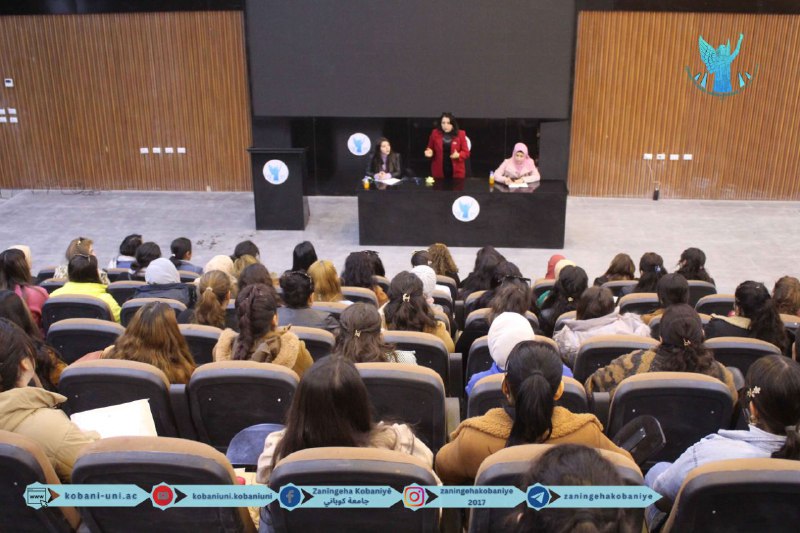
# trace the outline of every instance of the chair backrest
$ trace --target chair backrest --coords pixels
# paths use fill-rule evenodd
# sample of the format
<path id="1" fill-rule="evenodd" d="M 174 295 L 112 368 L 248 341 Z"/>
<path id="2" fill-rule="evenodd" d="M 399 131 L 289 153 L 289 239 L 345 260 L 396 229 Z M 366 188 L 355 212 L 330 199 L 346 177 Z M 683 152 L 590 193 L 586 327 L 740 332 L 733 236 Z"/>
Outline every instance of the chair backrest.
<path id="1" fill-rule="evenodd" d="M 133 317 L 140 308 L 149 303 L 156 302 L 161 302 L 170 306 L 175 313 L 176 319 L 179 314 L 186 310 L 186 305 L 176 300 L 164 298 L 136 298 L 127 301 L 122 305 L 120 315 L 120 321 L 122 325 L 127 327 Z"/>
<path id="2" fill-rule="evenodd" d="M 448 333 L 452 333 L 450 318 L 448 315 L 441 311 L 437 310 L 433 310 L 433 314 L 437 321 L 442 322 L 445 326 Z"/>
<path id="3" fill-rule="evenodd" d="M 438 290 L 434 290 L 431 296 L 434 300 L 434 304 L 441 306 L 445 313 L 449 315 L 453 315 L 455 306 L 451 295 L 449 291 Z"/>
<path id="4" fill-rule="evenodd" d="M 72 481 L 77 484 L 135 484 L 148 490 L 161 483 L 172 485 L 233 485 L 237 482 L 234 472 L 226 457 L 207 445 L 189 440 L 159 437 L 115 437 L 96 441 L 81 452 L 74 466 Z M 134 507 L 93 507 L 81 508 L 81 516 L 91 531 L 139 532 L 144 531 L 195 531 L 256 532 L 246 507 L 174 507 L 165 512 L 150 503 Z"/>
<path id="5" fill-rule="evenodd" d="M 40 285 L 44 281 L 53 278 L 56 270 L 57 266 L 47 266 L 39 270 L 36 276 L 35 284 Z"/>
<path id="6" fill-rule="evenodd" d="M 796 336 L 797 331 L 800 326 L 800 316 L 785 314 L 780 314 L 780 317 L 787 331 Z"/>
<path id="7" fill-rule="evenodd" d="M 478 381 L 473 388 L 468 400 L 467 411 L 467 418 L 483 415 L 490 409 L 504 406 L 505 397 L 502 391 L 501 387 L 505 374 L 501 373 L 487 376 Z M 563 407 L 574 413 L 587 413 L 591 412 L 583 385 L 573 378 L 562 377 L 564 384 L 564 391 L 561 397 L 555 404 Z"/>
<path id="8" fill-rule="evenodd" d="M 375 410 L 375 421 L 387 420 L 409 424 L 414 428 L 415 435 L 419 438 L 435 453 L 445 444 L 447 439 L 445 417 L 445 386 L 440 376 L 431 369 L 415 365 L 392 363 L 357 363 L 357 367 L 368 390 L 371 402 Z"/>
<path id="9" fill-rule="evenodd" d="M 554 326 L 554 333 L 560 331 L 565 325 L 566 320 L 576 319 L 576 311 L 569 311 L 560 315 L 557 319 Z"/>
<path id="10" fill-rule="evenodd" d="M 40 282 L 38 285 L 46 290 L 48 294 L 52 294 L 56 290 L 64 286 L 67 280 L 61 279 L 57 279 L 49 278 L 51 279 L 46 279 Z"/>
<path id="11" fill-rule="evenodd" d="M 200 274 L 192 271 L 183 270 L 179 270 L 178 272 L 180 279 L 181 283 L 191 283 L 200 277 Z"/>
<path id="12" fill-rule="evenodd" d="M 46 333 L 52 324 L 61 320 L 72 318 L 92 318 L 101 320 L 114 321 L 110 308 L 103 300 L 92 296 L 80 296 L 65 295 L 61 296 L 51 296 L 44 304 L 42 308 L 42 324 Z"/>
<path id="13" fill-rule="evenodd" d="M 657 293 L 631 293 L 620 298 L 618 304 L 620 314 L 629 313 L 642 314 L 651 313 L 660 307 Z"/>
<path id="14" fill-rule="evenodd" d="M 285 414 L 293 398 L 299 379 L 295 372 L 283 366 L 251 361 L 226 361 L 206 364 L 196 369 L 186 387 L 192 418 L 200 440 L 224 451 L 234 436 L 244 428 L 262 423 L 284 423 Z"/>
<path id="15" fill-rule="evenodd" d="M 360 302 L 371 303 L 377 306 L 378 304 L 377 297 L 371 289 L 359 287 L 343 286 L 342 288 L 342 293 L 345 298 L 353 302 Z"/>
<path id="16" fill-rule="evenodd" d="M 715 314 L 723 316 L 727 316 L 734 309 L 735 301 L 735 295 L 731 294 L 723 294 L 719 293 L 705 296 L 699 299 L 695 305 L 695 308 L 698 313 L 711 314 Z"/>
<path id="17" fill-rule="evenodd" d="M 612 436 L 629 421 L 641 415 L 652 415 L 659 421 L 666 439 L 666 446 L 650 460 L 648 464 L 660 461 L 674 461 L 690 446 L 704 437 L 730 425 L 733 406 L 733 400 L 727 386 L 719 380 L 702 374 L 678 372 L 651 372 L 632 376 L 622 381 L 611 398 L 607 434 Z"/>
<path id="18" fill-rule="evenodd" d="M 451 295 L 451 298 L 454 302 L 457 298 L 458 290 L 458 286 L 455 280 L 448 276 L 440 275 L 436 275 L 436 283 L 448 287 Z"/>
<path id="19" fill-rule="evenodd" d="M 464 300 L 465 312 L 468 316 L 472 312 L 477 309 L 477 302 L 480 298 L 487 291 L 483 290 L 475 291 L 469 294 Z"/>
<path id="20" fill-rule="evenodd" d="M 486 458 L 479 467 L 475 482 L 475 486 L 516 486 L 524 491 L 528 488 L 520 486 L 532 463 L 554 446 L 549 444 L 528 444 L 509 447 L 498 451 Z M 476 533 L 486 531 L 501 532 L 514 532 L 516 524 L 507 519 L 515 509 L 501 509 L 477 508 L 471 510 L 469 531 Z M 601 449 L 595 449 L 601 456 L 612 463 L 623 481 L 624 485 L 634 486 L 643 485 L 644 481 L 640 469 L 631 459 L 621 454 Z M 625 512 L 626 520 L 630 521 L 631 528 L 625 530 L 634 531 L 642 531 L 643 515 L 642 509 L 632 509 Z"/>
<path id="21" fill-rule="evenodd" d="M 403 453 L 384 449 L 362 448 L 324 447 L 298 451 L 279 461 L 271 475 L 269 485 L 275 491 L 290 483 L 300 486 L 307 485 L 323 486 L 327 485 L 382 486 L 391 486 L 402 493 L 404 486 L 412 484 L 427 485 L 436 484 L 436 479 L 428 466 L 418 459 Z M 402 504 L 388 509 L 295 509 L 289 512 L 281 508 L 277 500 L 269 506 L 276 531 L 354 531 L 439 532 L 439 509 L 425 508 L 410 513 Z"/>
<path id="22" fill-rule="evenodd" d="M 328 331 L 318 328 L 296 326 L 292 326 L 291 330 L 298 338 L 304 342 L 314 361 L 318 360 L 331 354 L 335 345 L 335 336 Z"/>
<path id="23" fill-rule="evenodd" d="M 65 408 L 69 413 L 73 413 L 120 404 L 147 398 L 159 436 L 177 437 L 178 433 L 169 398 L 169 382 L 164 373 L 153 365 L 132 361 L 112 359 L 97 360 L 74 363 L 64 370 L 61 376 L 58 387 L 60 393 L 67 397 Z"/>
<path id="24" fill-rule="evenodd" d="M 107 290 L 121 307 L 126 302 L 132 298 L 139 288 L 147 285 L 145 281 L 127 280 L 112 281 L 108 286 Z"/>
<path id="25" fill-rule="evenodd" d="M 115 322 L 90 318 L 72 318 L 59 321 L 51 325 L 47 333 L 46 342 L 60 353 L 62 358 L 67 364 L 71 364 L 81 357 L 92 352 L 102 350 L 115 343 L 117 339 L 126 329 Z"/>
<path id="26" fill-rule="evenodd" d="M 222 330 L 213 326 L 194 324 L 179 324 L 179 328 L 186 341 L 197 366 L 213 362 L 213 349 L 217 343 Z"/>
<path id="27" fill-rule="evenodd" d="M 126 268 L 109 268 L 105 270 L 109 280 L 112 283 L 117 281 L 121 281 L 130 280 L 131 278 L 130 270 Z"/>
<path id="28" fill-rule="evenodd" d="M 688 280 L 689 290 L 689 300 L 688 304 L 695 307 L 700 299 L 706 296 L 712 295 L 717 293 L 716 287 L 713 283 L 697 280 Z"/>
<path id="29" fill-rule="evenodd" d="M 713 351 L 715 359 L 725 366 L 735 367 L 741 371 L 743 375 L 746 375 L 750 365 L 763 356 L 782 353 L 778 347 L 768 342 L 757 339 L 745 337 L 716 337 L 706 340 L 704 344 L 707 348 Z"/>
<path id="30" fill-rule="evenodd" d="M 26 487 L 35 482 L 57 486 L 60 482 L 49 460 L 38 444 L 25 436 L 6 431 L 0 430 L 0 506 L 3 528 L 9 527 L 9 531 L 66 533 L 76 530 L 80 523 L 80 517 L 74 508 L 45 507 L 37 510 L 25 504 Z"/>
<path id="31" fill-rule="evenodd" d="M 650 331 L 650 335 L 653 339 L 660 340 L 660 322 L 662 318 L 662 315 L 652 317 L 649 323 Z M 705 327 L 711 319 L 710 315 L 697 312 L 700 318 L 704 329 Z"/>
<path id="32" fill-rule="evenodd" d="M 259 456 L 263 452 L 267 436 L 272 433 L 277 431 L 281 431 L 285 426 L 281 424 L 256 424 L 240 431 L 234 436 L 229 445 L 226 452 L 226 456 L 234 468 L 253 468 L 257 466 Z"/>
<path id="33" fill-rule="evenodd" d="M 378 285 L 387 293 L 389 289 L 390 284 L 390 280 L 384 276 L 377 275 L 373 275 L 373 279 L 374 283 Z"/>
<path id="34" fill-rule="evenodd" d="M 552 279 L 539 278 L 535 280 L 532 286 L 533 297 L 534 301 L 538 299 L 543 294 L 548 291 L 552 290 L 555 284 L 556 280 Z"/>
<path id="35" fill-rule="evenodd" d="M 623 295 L 623 291 L 629 287 L 631 288 L 635 286 L 638 282 L 637 280 L 617 280 L 613 281 L 608 281 L 602 284 L 602 287 L 610 290 L 615 298 L 619 298 Z"/>
<path id="36" fill-rule="evenodd" d="M 583 342 L 579 348 L 575 361 L 573 372 L 575 379 L 582 383 L 598 369 L 606 366 L 615 358 L 636 350 L 649 350 L 658 346 L 658 342 L 654 338 L 632 335 L 621 335 L 604 335 L 593 337 Z"/>
<path id="37" fill-rule="evenodd" d="M 316 301 L 311 304 L 312 308 L 320 311 L 324 311 L 329 313 L 335 317 L 338 322 L 341 314 L 350 304 L 342 302 L 316 302 Z"/>
<path id="38" fill-rule="evenodd" d="M 413 351 L 418 364 L 431 369 L 438 373 L 444 383 L 449 383 L 449 356 L 447 348 L 442 340 L 432 334 L 417 332 L 389 330 L 383 333 L 384 342 L 396 345 L 398 349 Z"/>
<path id="39" fill-rule="evenodd" d="M 800 462 L 786 459 L 758 458 L 726 460 L 709 463 L 691 470 L 683 483 L 669 517 L 662 531 L 666 533 L 685 531 L 741 531 L 796 532 L 800 519 Z"/>

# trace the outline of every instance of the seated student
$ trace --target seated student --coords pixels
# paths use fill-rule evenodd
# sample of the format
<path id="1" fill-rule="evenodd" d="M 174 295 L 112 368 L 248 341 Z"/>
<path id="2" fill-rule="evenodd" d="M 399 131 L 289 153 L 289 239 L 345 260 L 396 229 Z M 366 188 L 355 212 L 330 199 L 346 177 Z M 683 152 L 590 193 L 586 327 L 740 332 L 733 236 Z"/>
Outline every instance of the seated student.
<path id="1" fill-rule="evenodd" d="M 521 314 L 510 312 L 504 312 L 497 316 L 491 323 L 488 334 L 488 347 L 493 363 L 489 370 L 473 374 L 465 389 L 468 396 L 477 382 L 484 377 L 505 372 L 507 359 L 513 348 L 522 341 L 535 340 L 535 334 L 529 321 Z M 563 364 L 562 373 L 568 377 L 572 377 L 572 371 Z"/>
<path id="2" fill-rule="evenodd" d="M 665 275 L 658 280 L 656 290 L 659 302 L 659 308 L 652 312 L 641 316 L 642 320 L 649 325 L 653 318 L 663 315 L 665 309 L 672 305 L 681 304 L 688 304 L 689 300 L 689 286 L 687 280 L 680 274 L 675 273 Z M 654 337 L 657 332 L 653 332 Z"/>
<path id="3" fill-rule="evenodd" d="M 506 280 L 514 279 L 519 280 L 528 280 L 522 276 L 520 269 L 513 263 L 509 261 L 503 260 L 495 268 L 491 278 L 489 288 L 474 302 L 474 309 L 489 308 L 497 290 Z"/>
<path id="4" fill-rule="evenodd" d="M 449 277 L 455 281 L 457 286 L 460 286 L 461 282 L 458 274 L 459 270 L 447 246 L 442 243 L 435 243 L 429 246 L 428 251 L 430 258 L 430 266 L 435 270 L 436 274 Z"/>
<path id="5" fill-rule="evenodd" d="M 399 153 L 393 151 L 389 140 L 384 137 L 380 137 L 376 144 L 376 148 L 368 159 L 368 162 L 365 171 L 366 176 L 379 180 L 387 180 L 392 178 L 399 179 L 402 173 L 402 168 L 401 157 Z"/>
<path id="6" fill-rule="evenodd" d="M 706 338 L 712 338 L 724 336 L 750 337 L 769 342 L 780 348 L 782 352 L 788 353 L 789 345 L 784 325 L 766 288 L 762 283 L 751 281 L 745 281 L 736 288 L 735 297 L 734 316 L 726 317 L 713 314 L 705 329 Z"/>
<path id="7" fill-rule="evenodd" d="M 236 261 L 238 259 L 244 255 L 249 255 L 260 261 L 260 251 L 257 245 L 248 239 L 237 244 L 235 248 L 232 256 L 230 257 L 232 262 Z"/>
<path id="8" fill-rule="evenodd" d="M 41 447 L 62 482 L 69 482 L 75 461 L 85 446 L 100 438 L 96 432 L 82 432 L 58 406 L 64 403 L 68 398 L 36 386 L 30 386 L 31 381 L 36 381 L 36 351 L 30 339 L 21 328 L 4 318 L 0 318 L 0 430 L 10 431 L 32 439 Z"/>
<path id="9" fill-rule="evenodd" d="M 490 325 L 497 316 L 505 312 L 511 312 L 526 316 L 531 297 L 531 293 L 527 278 L 510 277 L 504 280 L 500 286 L 495 291 L 495 293 L 489 304 L 490 311 L 487 318 Z M 538 334 L 542 334 L 539 330 Z"/>
<path id="10" fill-rule="evenodd" d="M 325 260 L 318 260 L 309 267 L 308 272 L 314 283 L 314 288 L 313 301 L 326 302 L 345 302 L 349 303 L 342 294 L 339 276 L 332 262 Z"/>
<path id="11" fill-rule="evenodd" d="M 444 312 L 442 307 L 434 302 L 433 292 L 438 289 L 437 288 L 435 271 L 430 267 L 426 265 L 419 265 L 412 268 L 410 272 L 419 278 L 423 285 L 423 295 L 430 308 L 435 311 Z M 449 288 L 445 291 L 449 294 Z"/>
<path id="12" fill-rule="evenodd" d="M 228 328 L 223 331 L 213 350 L 214 361 L 237 360 L 249 360 L 280 365 L 290 368 L 300 376 L 314 363 L 303 341 L 286 328 L 278 329 L 277 306 L 276 292 L 272 286 L 261 284 L 249 285 L 238 294 L 236 304 L 240 334 Z"/>
<path id="13" fill-rule="evenodd" d="M 317 261 L 317 257 L 315 249 L 312 243 L 308 241 L 304 241 L 295 246 L 293 253 L 293 262 L 292 271 L 307 271 L 312 264 Z"/>
<path id="14" fill-rule="evenodd" d="M 443 341 L 449 353 L 453 353 L 455 348 L 452 338 L 448 332 L 444 323 L 437 321 L 423 294 L 421 280 L 413 274 L 403 271 L 398 274 L 392 279 L 389 289 L 389 302 L 382 308 L 388 330 L 415 331 L 433 334 Z"/>
<path id="15" fill-rule="evenodd" d="M 195 293 L 188 285 L 181 283 L 179 274 L 175 266 L 169 259 L 163 258 L 159 258 L 152 261 L 147 268 L 144 275 L 147 284 L 138 288 L 132 298 L 166 298 L 176 300 L 182 303 L 188 307 L 193 307 L 195 303 Z"/>
<path id="16" fill-rule="evenodd" d="M 341 285 L 347 287 L 358 287 L 367 288 L 371 290 L 375 293 L 379 307 L 386 303 L 388 299 L 383 289 L 375 281 L 374 276 L 379 275 L 385 275 L 375 271 L 375 269 L 378 263 L 374 261 L 370 253 L 365 251 L 350 253 L 346 259 L 344 268 L 341 278 Z M 378 262 L 381 261 L 375 253 Z"/>
<path id="17" fill-rule="evenodd" d="M 237 282 L 237 278 L 234 274 L 234 261 L 229 256 L 221 255 L 217 255 L 207 262 L 203 270 L 205 272 L 216 270 L 220 271 L 227 275 L 232 285 L 232 292 L 234 297 L 236 292 L 233 287 L 236 287 Z"/>
<path id="18" fill-rule="evenodd" d="M 119 247 L 119 255 L 109 261 L 107 268 L 121 268 L 130 269 L 135 259 L 135 254 L 138 247 L 143 243 L 141 234 L 131 234 L 124 238 Z"/>
<path id="19" fill-rule="evenodd" d="M 586 272 L 580 267 L 568 265 L 560 270 L 555 285 L 539 308 L 538 316 L 540 328 L 546 336 L 552 337 L 557 319 L 564 313 L 576 310 L 578 300 L 588 286 L 588 278 Z"/>
<path id="20" fill-rule="evenodd" d="M 248 267 L 254 265 L 259 264 L 259 260 L 253 256 L 246 254 L 236 259 L 233 263 L 233 276 L 238 279 L 242 272 Z"/>
<path id="21" fill-rule="evenodd" d="M 9 249 L 0 253 L 0 289 L 13 291 L 25 302 L 37 326 L 42 327 L 41 313 L 42 307 L 49 297 L 46 290 L 33 284 L 30 271 L 24 253 L 17 249 Z"/>
<path id="22" fill-rule="evenodd" d="M 605 273 L 601 276 L 595 279 L 593 285 L 600 286 L 607 282 L 612 281 L 635 280 L 635 266 L 633 260 L 628 254 L 620 253 L 614 257 Z"/>
<path id="23" fill-rule="evenodd" d="M 229 319 L 226 310 L 231 294 L 231 283 L 227 275 L 220 271 L 211 271 L 202 275 L 199 280 L 197 302 L 195 308 L 187 308 L 178 317 L 178 324 L 195 324 L 212 326 L 222 329 L 226 328 L 239 329 L 235 319 Z"/>
<path id="24" fill-rule="evenodd" d="M 545 486 L 622 486 L 626 484 L 612 463 L 592 448 L 577 444 L 564 444 L 553 447 L 544 453 L 532 464 L 530 469 L 521 482 L 523 490 L 529 486 L 539 483 Z M 637 533 L 635 515 L 623 508 L 617 507 L 569 509 L 547 508 L 538 511 L 525 505 L 518 514 L 512 515 L 511 519 L 519 533 L 535 531 L 543 533 L 590 532 L 598 532 Z"/>
<path id="25" fill-rule="evenodd" d="M 681 274 L 686 280 L 695 280 L 708 282 L 714 284 L 714 280 L 705 269 L 706 256 L 704 252 L 698 248 L 692 248 L 685 249 L 681 254 L 676 273 Z"/>
<path id="26" fill-rule="evenodd" d="M 259 283 L 271 286 L 274 286 L 273 279 L 267 267 L 259 262 L 248 266 L 239 273 L 235 286 L 238 287 L 238 292 L 241 292 L 246 286 Z"/>
<path id="27" fill-rule="evenodd" d="M 28 335 L 35 349 L 35 370 L 40 383 L 43 388 L 56 393 L 61 374 L 67 366 L 55 349 L 45 343 L 40 329 L 33 321 L 31 314 L 22 299 L 14 292 L 7 290 L 0 290 L 0 318 L 5 318 L 17 325 Z"/>
<path id="28" fill-rule="evenodd" d="M 187 384 L 196 366 L 195 362 L 185 339 L 179 330 L 174 311 L 169 305 L 161 302 L 149 302 L 138 310 L 124 332 L 113 345 L 104 350 L 101 359 L 117 359 L 140 362 L 152 365 L 164 372 L 171 384 Z"/>
<path id="29" fill-rule="evenodd" d="M 566 259 L 566 257 L 558 254 L 554 254 L 548 259 L 547 268 L 544 279 L 552 279 L 554 280 L 558 278 L 556 267 L 559 262 Z"/>
<path id="30" fill-rule="evenodd" d="M 800 280 L 792 276 L 782 276 L 774 285 L 772 297 L 777 311 L 781 314 L 800 316 Z"/>
<path id="31" fill-rule="evenodd" d="M 430 253 L 426 250 L 419 250 L 412 253 L 411 259 L 411 264 L 412 268 L 418 266 L 422 265 L 426 266 L 430 266 L 431 260 Z"/>
<path id="32" fill-rule="evenodd" d="M 628 287 L 624 288 L 622 294 L 650 292 L 656 292 L 657 284 L 661 277 L 668 273 L 664 267 L 663 258 L 659 255 L 652 252 L 648 252 L 642 255 L 639 262 L 640 276 L 636 285 L 632 288 Z"/>
<path id="33" fill-rule="evenodd" d="M 800 460 L 800 364 L 782 355 L 769 355 L 759 359 L 749 366 L 741 399 L 749 417 L 747 430 L 733 430 L 723 429 L 706 437 L 686 450 L 674 463 L 656 463 L 645 477 L 645 483 L 664 497 L 656 506 L 663 511 L 669 511 L 685 479 L 692 469 L 710 462 L 729 459 L 772 458 Z M 648 524 L 656 522 L 656 510 L 652 505 L 647 512 Z"/>
<path id="34" fill-rule="evenodd" d="M 496 182 L 508 184 L 516 184 L 538 182 L 540 179 L 540 175 L 534 161 L 529 155 L 527 146 L 523 143 L 515 143 L 512 153 L 512 157 L 505 159 L 493 174 Z"/>
<path id="35" fill-rule="evenodd" d="M 66 251 L 65 255 L 67 262 L 75 255 L 80 254 L 94 256 L 93 240 L 82 237 L 77 237 L 71 241 Z M 53 277 L 55 279 L 68 279 L 68 262 L 58 266 L 55 270 Z M 109 281 L 107 273 L 98 268 L 98 277 L 103 285 L 108 285 Z"/>
<path id="36" fill-rule="evenodd" d="M 311 308 L 310 305 L 313 300 L 314 287 L 312 278 L 304 271 L 287 271 L 280 277 L 280 286 L 283 291 L 283 300 L 285 305 L 278 308 L 278 324 L 282 326 L 291 325 L 318 328 L 333 332 L 340 326 L 334 316 L 327 312 Z"/>
<path id="37" fill-rule="evenodd" d="M 394 346 L 383 341 L 381 323 L 381 317 L 374 305 L 362 302 L 356 302 L 346 308 L 340 315 L 340 327 L 337 333 L 333 355 L 343 357 L 354 363 L 371 362 L 395 362 L 411 364 L 417 364 L 415 354 L 410 351 L 396 350 Z"/>
<path id="38" fill-rule="evenodd" d="M 556 262 L 553 268 L 553 278 L 544 278 L 547 279 L 553 279 L 558 280 L 563 269 L 569 266 L 574 267 L 578 266 L 574 262 L 568 259 L 562 258 Z M 531 309 L 533 311 L 542 309 L 545 301 L 546 301 L 552 292 L 552 290 L 545 290 L 536 298 L 535 302 L 532 302 Z M 556 258 L 561 256 L 552 256 Z M 550 273 L 548 269 L 548 276 Z M 588 284 L 588 277 L 587 279 L 587 286 Z"/>
<path id="39" fill-rule="evenodd" d="M 505 257 L 496 250 L 493 246 L 487 245 L 480 249 L 476 254 L 475 264 L 471 273 L 460 283 L 459 298 L 465 300 L 473 292 L 490 289 L 491 281 L 494 275 L 494 271 L 501 262 L 505 261 Z"/>
<path id="40" fill-rule="evenodd" d="M 159 246 L 154 242 L 145 242 L 136 249 L 135 259 L 130 268 L 131 275 L 139 278 L 143 278 L 150 263 L 155 260 L 161 257 L 161 251 Z"/>
<path id="41" fill-rule="evenodd" d="M 187 238 L 182 237 L 174 239 L 170 246 L 172 256 L 169 259 L 175 266 L 177 270 L 181 270 L 201 274 L 203 273 L 203 268 L 199 266 L 194 265 L 190 262 L 192 258 L 192 242 Z"/>
<path id="42" fill-rule="evenodd" d="M 730 371 L 714 359 L 713 353 L 705 347 L 701 319 L 693 308 L 685 304 L 670 306 L 664 313 L 660 325 L 661 342 L 654 350 L 638 350 L 618 357 L 605 367 L 597 370 L 586 380 L 585 387 L 587 393 L 598 392 L 613 392 L 625 378 L 638 374 L 650 372 L 688 372 L 704 374 L 718 379 L 727 385 L 731 393 L 732 399 L 736 398 L 737 392 Z"/>
<path id="43" fill-rule="evenodd" d="M 581 344 L 595 336 L 622 334 L 632 335 L 649 336 L 650 329 L 639 316 L 633 313 L 620 314 L 615 308 L 613 295 L 609 289 L 600 287 L 590 287 L 584 291 L 578 301 L 576 309 L 576 318 L 565 320 L 563 329 L 555 333 L 553 339 L 557 342 L 562 358 L 569 367 L 574 368 L 575 360 Z"/>
<path id="44" fill-rule="evenodd" d="M 96 256 L 79 254 L 74 256 L 69 260 L 68 271 L 69 281 L 63 286 L 55 290 L 51 295 L 52 297 L 64 295 L 81 296 L 92 296 L 103 300 L 109 307 L 114 320 L 119 322 L 121 308 L 112 295 L 108 293 L 105 285 L 101 283 L 98 273 Z"/>
<path id="45" fill-rule="evenodd" d="M 472 484 L 480 465 L 489 455 L 503 448 L 520 444 L 545 443 L 578 443 L 618 452 L 630 458 L 630 454 L 613 444 L 603 433 L 602 425 L 593 414 L 574 414 L 565 408 L 554 406 L 563 393 L 562 363 L 557 351 L 550 345 L 528 340 L 516 344 L 508 357 L 507 371 L 502 386 L 507 403 L 505 407 L 490 409 L 486 414 L 463 421 L 451 436 L 451 441 L 438 452 L 435 463 L 437 473 L 445 484 Z"/>

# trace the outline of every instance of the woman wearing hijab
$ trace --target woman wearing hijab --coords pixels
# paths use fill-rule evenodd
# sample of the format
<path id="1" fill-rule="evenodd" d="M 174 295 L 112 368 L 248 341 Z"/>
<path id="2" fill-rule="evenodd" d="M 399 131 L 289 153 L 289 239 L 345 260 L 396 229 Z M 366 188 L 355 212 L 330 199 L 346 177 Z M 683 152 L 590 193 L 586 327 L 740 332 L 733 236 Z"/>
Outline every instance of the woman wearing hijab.
<path id="1" fill-rule="evenodd" d="M 180 281 L 180 277 L 176 268 L 170 260 L 165 258 L 159 258 L 152 261 L 147 268 L 145 272 L 145 280 L 147 284 L 137 289 L 133 298 L 167 298 L 179 301 L 188 307 L 194 307 L 194 292 L 190 291 L 189 287 Z"/>
<path id="2" fill-rule="evenodd" d="M 517 184 L 537 182 L 540 180 L 540 175 L 533 159 L 529 157 L 528 148 L 524 143 L 516 143 L 513 150 L 511 157 L 503 161 L 503 162 L 494 173 L 495 182 L 509 184 Z"/>
<path id="3" fill-rule="evenodd" d="M 369 161 L 365 174 L 377 180 L 387 180 L 393 178 L 400 178 L 402 170 L 400 153 L 392 151 L 391 143 L 387 138 L 381 137 L 377 142 L 377 147 Z"/>
<path id="4" fill-rule="evenodd" d="M 425 157 L 431 159 L 431 175 L 436 179 L 463 179 L 466 175 L 465 161 L 470 155 L 470 149 L 467 142 L 465 131 L 460 129 L 454 116 L 450 113 L 442 113 L 439 120 L 439 125 L 432 130 L 427 146 L 424 152 Z"/>

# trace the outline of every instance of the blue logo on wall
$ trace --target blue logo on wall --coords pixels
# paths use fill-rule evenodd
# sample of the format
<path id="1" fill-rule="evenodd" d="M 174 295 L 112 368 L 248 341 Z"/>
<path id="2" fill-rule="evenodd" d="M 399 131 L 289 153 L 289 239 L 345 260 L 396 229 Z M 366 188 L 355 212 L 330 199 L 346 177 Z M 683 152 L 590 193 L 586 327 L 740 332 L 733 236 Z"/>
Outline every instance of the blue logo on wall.
<path id="1" fill-rule="evenodd" d="M 289 171 L 287 166 L 283 161 L 276 159 L 267 161 L 262 170 L 262 173 L 267 182 L 274 185 L 279 185 L 285 182 L 289 176 Z"/>
<path id="2" fill-rule="evenodd" d="M 371 143 L 368 136 L 359 132 L 351 135 L 348 140 L 347 145 L 349 150 L 353 155 L 362 156 L 368 153 L 371 148 Z"/>
<path id="3" fill-rule="evenodd" d="M 706 68 L 695 74 L 691 67 L 687 66 L 686 71 L 696 87 L 702 91 L 713 96 L 724 97 L 731 96 L 739 93 L 749 86 L 758 70 L 758 65 L 749 70 L 736 70 L 736 76 L 732 79 L 732 64 L 739 54 L 745 35 L 740 34 L 735 50 L 731 50 L 730 38 L 726 44 L 721 44 L 716 48 L 699 35 L 699 55 Z M 713 79 L 711 89 L 708 88 L 709 78 Z M 732 84 L 736 83 L 736 89 Z"/>
<path id="4" fill-rule="evenodd" d="M 470 222 L 476 219 L 480 212 L 480 205 L 472 196 L 462 196 L 455 200 L 452 206 L 452 213 L 457 220 L 464 222 Z"/>

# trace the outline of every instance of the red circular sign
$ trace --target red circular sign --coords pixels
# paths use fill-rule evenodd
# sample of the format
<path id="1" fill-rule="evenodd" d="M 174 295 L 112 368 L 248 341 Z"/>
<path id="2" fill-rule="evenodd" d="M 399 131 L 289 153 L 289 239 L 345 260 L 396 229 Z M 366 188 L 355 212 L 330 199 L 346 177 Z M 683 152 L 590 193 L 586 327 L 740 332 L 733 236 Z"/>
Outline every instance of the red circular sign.
<path id="1" fill-rule="evenodd" d="M 174 497 L 174 492 L 169 486 L 161 485 L 153 488 L 152 495 L 153 501 L 155 505 L 163 507 L 167 506 L 173 501 Z"/>

